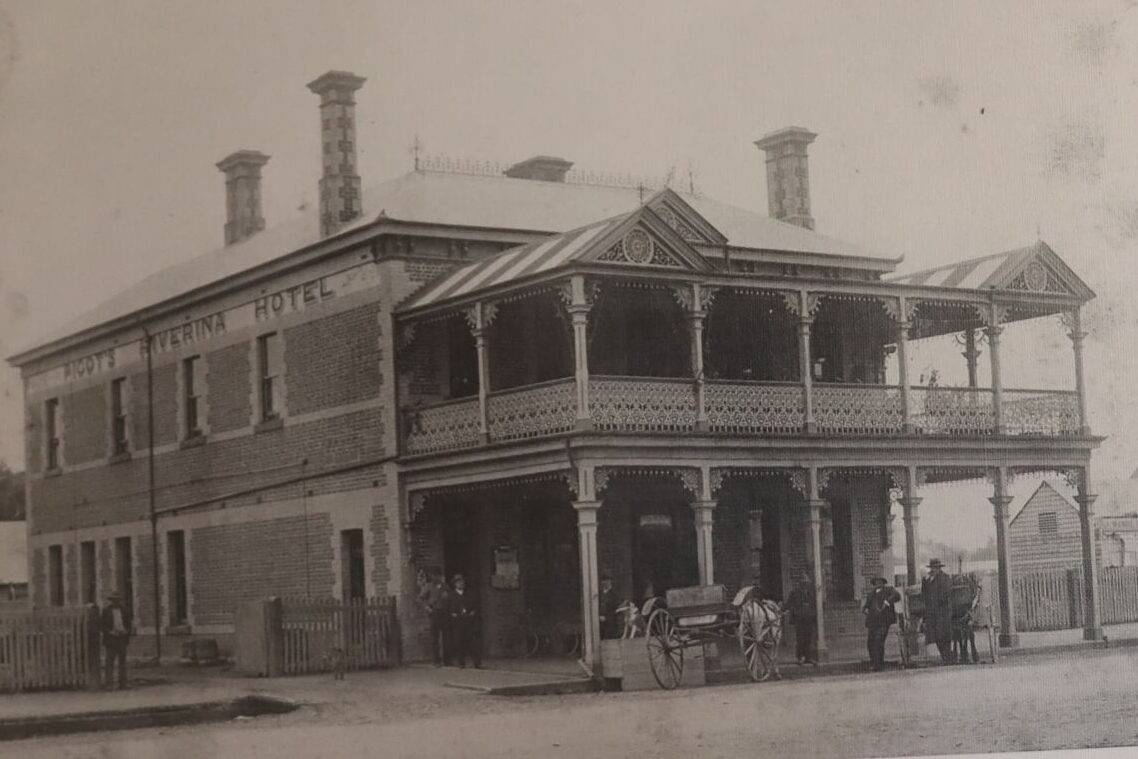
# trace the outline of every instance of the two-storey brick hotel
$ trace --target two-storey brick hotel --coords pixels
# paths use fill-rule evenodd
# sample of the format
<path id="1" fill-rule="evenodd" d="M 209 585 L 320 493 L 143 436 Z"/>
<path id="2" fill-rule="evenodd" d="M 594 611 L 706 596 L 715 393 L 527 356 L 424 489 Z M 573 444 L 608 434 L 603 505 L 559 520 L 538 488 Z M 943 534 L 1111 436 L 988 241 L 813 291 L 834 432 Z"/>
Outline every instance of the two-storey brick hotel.
<path id="1" fill-rule="evenodd" d="M 61 332 L 12 357 L 25 382 L 31 595 L 37 607 L 91 602 L 118 588 L 133 605 L 143 634 L 153 634 L 156 614 L 165 634 L 229 639 L 241 604 L 269 596 L 398 597 L 405 653 L 423 655 L 426 624 L 413 600 L 426 571 L 464 572 L 478 599 L 486 652 L 508 655 L 535 618 L 582 631 L 586 663 L 598 667 L 598 576 L 609 575 L 622 598 L 698 583 L 757 584 L 778 599 L 804 570 L 817 584 L 823 640 L 842 633 L 869 578 L 892 566 L 890 507 L 901 501 L 912 579 L 921 485 L 986 477 L 992 482 L 1005 643 L 1014 642 L 1007 570 L 1007 485 L 1018 471 L 1063 471 L 1079 488 L 1089 602 L 1087 636 L 1098 636 L 1088 461 L 1099 440 L 1087 430 L 1078 310 L 1094 294 L 1044 243 L 898 277 L 897 264 L 812 231 L 806 149 L 816 135 L 797 127 L 774 132 L 755 143 L 766 155 L 770 216 L 689 194 L 577 178 L 566 160 L 538 155 L 498 174 L 429 164 L 363 192 L 356 168 L 354 94 L 364 79 L 331 71 L 308 85 L 320 98 L 323 171 L 319 212 L 267 229 L 260 207 L 261 152 L 241 150 L 219 162 L 227 190 L 226 245 L 141 281 Z M 1072 336 L 1075 392 L 1002 387 L 999 360 L 1001 324 L 1061 314 Z M 905 360 L 910 341 L 951 334 L 967 345 L 968 387 L 914 385 Z M 976 361 L 985 352 L 991 382 L 979 387 Z"/>

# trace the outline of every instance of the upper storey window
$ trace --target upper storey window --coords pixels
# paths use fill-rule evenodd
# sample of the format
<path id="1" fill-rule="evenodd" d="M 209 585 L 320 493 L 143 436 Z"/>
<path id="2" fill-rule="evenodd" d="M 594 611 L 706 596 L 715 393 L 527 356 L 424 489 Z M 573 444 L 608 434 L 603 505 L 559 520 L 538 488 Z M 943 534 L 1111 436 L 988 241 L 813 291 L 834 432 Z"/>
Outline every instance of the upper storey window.
<path id="1" fill-rule="evenodd" d="M 125 453 L 129 447 L 125 390 L 125 378 L 119 378 L 112 381 L 111 386 L 111 410 L 113 453 L 118 454 Z"/>
<path id="2" fill-rule="evenodd" d="M 59 435 L 59 402 L 57 398 L 52 398 L 45 401 L 44 409 L 45 425 L 46 469 L 51 470 L 58 469 L 60 465 L 60 447 L 61 441 Z"/>
<path id="3" fill-rule="evenodd" d="M 200 426 L 201 392 L 204 388 L 201 376 L 201 366 L 200 355 L 184 358 L 182 365 L 184 434 L 187 439 L 199 436 L 203 433 Z"/>
<path id="4" fill-rule="evenodd" d="M 279 382 L 281 362 L 281 347 L 280 338 L 277 333 L 268 333 L 257 338 L 257 356 L 260 391 L 261 413 L 261 421 L 270 421 L 279 417 L 280 411 L 280 391 Z"/>

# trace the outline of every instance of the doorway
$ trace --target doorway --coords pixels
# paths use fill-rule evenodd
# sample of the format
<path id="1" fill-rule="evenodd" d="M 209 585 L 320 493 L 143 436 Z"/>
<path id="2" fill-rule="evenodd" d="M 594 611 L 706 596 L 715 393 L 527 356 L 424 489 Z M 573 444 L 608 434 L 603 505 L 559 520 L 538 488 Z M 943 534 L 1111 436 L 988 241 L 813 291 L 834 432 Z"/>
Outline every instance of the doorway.
<path id="1" fill-rule="evenodd" d="M 630 488 L 625 491 L 630 502 L 629 514 L 632 543 L 632 590 L 635 598 L 642 599 L 652 595 L 662 595 L 669 589 L 699 584 L 699 574 L 695 535 L 694 514 L 683 492 L 677 488 L 667 487 L 668 483 L 644 483 L 644 487 Z"/>

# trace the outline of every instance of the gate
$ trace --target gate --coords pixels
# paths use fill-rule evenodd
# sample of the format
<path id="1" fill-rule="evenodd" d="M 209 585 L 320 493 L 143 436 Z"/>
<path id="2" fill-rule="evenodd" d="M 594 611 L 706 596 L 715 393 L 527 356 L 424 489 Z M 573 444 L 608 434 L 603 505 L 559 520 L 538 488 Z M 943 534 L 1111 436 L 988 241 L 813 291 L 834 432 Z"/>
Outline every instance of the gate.
<path id="1" fill-rule="evenodd" d="M 393 666 L 400 662 L 399 640 L 395 597 L 384 599 L 371 599 L 348 602 L 308 599 L 282 599 L 280 625 L 283 674 L 291 675 L 330 671 L 338 667 L 348 670 L 354 670 Z"/>

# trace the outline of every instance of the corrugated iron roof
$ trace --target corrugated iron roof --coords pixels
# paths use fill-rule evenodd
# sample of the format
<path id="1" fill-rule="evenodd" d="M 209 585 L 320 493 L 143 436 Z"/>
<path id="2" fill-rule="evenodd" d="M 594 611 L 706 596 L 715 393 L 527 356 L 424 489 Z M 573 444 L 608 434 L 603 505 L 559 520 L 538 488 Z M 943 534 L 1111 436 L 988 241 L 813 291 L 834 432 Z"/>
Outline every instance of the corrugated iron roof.
<path id="1" fill-rule="evenodd" d="M 365 191 L 361 200 L 363 215 L 340 231 L 350 232 L 384 220 L 465 227 L 560 233 L 633 211 L 646 200 L 639 189 L 517 179 L 507 177 L 414 171 Z M 208 252 L 154 273 L 18 352 L 23 353 L 95 327 L 265 264 L 320 241 L 317 207 L 310 207 L 298 218 L 270 227 L 241 242 Z M 728 238 L 729 245 L 742 248 L 873 258 L 853 245 L 745 209 L 741 209 L 703 197 L 683 196 L 684 200 Z M 880 257 L 882 271 L 892 270 L 895 260 Z"/>

